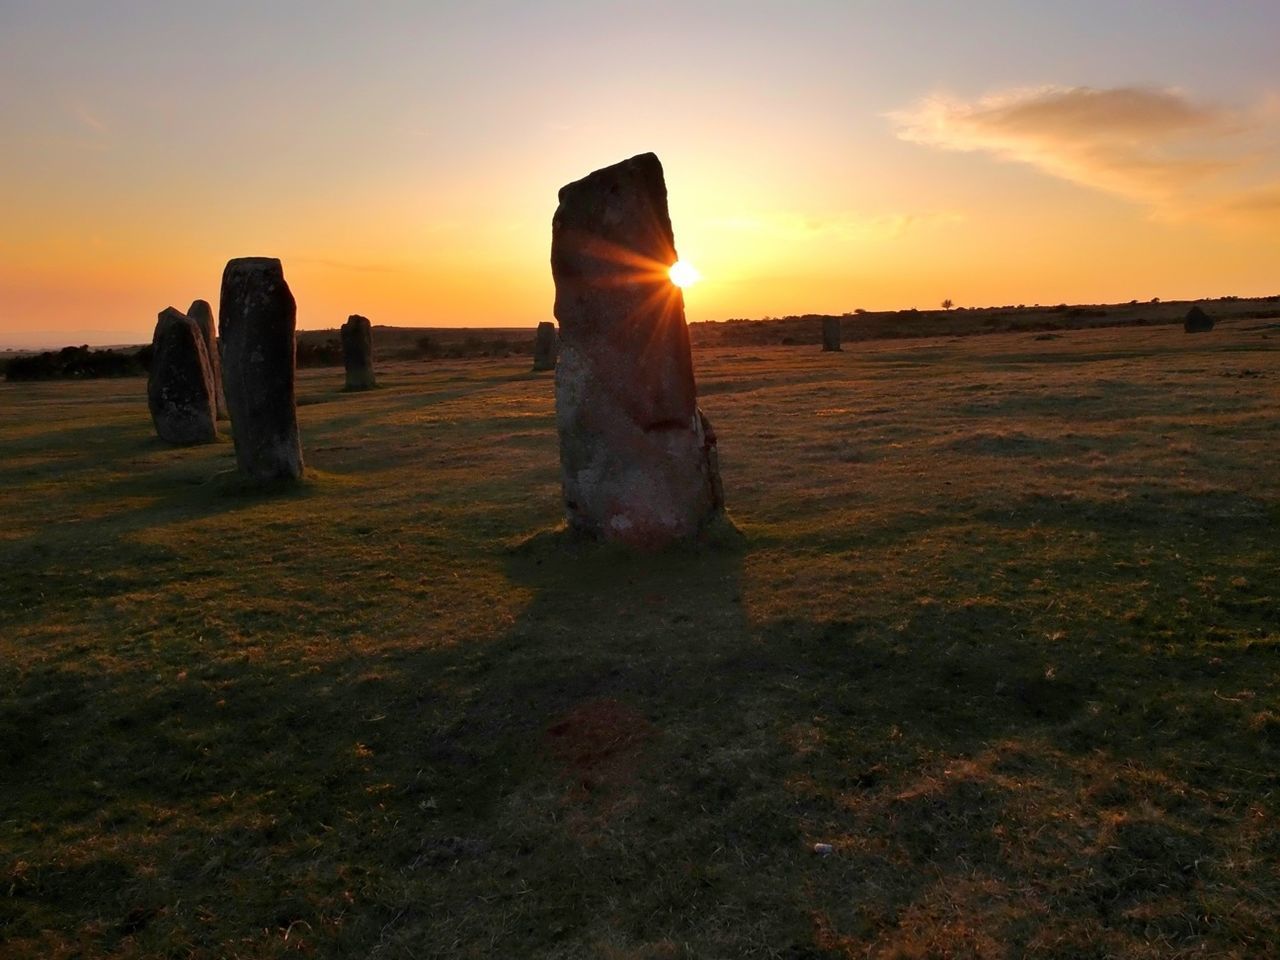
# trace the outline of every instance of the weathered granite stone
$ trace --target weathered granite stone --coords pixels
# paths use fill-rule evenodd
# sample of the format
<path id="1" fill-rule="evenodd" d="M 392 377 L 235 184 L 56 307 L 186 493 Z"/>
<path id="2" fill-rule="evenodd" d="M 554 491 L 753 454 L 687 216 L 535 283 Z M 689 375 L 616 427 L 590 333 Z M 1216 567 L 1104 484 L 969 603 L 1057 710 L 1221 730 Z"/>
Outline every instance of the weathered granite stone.
<path id="1" fill-rule="evenodd" d="M 551 266 L 556 286 L 554 313 L 560 324 L 560 349 L 556 372 L 556 406 L 566 518 L 571 529 L 595 537 L 653 549 L 696 534 L 723 509 L 714 432 L 696 404 L 696 389 L 681 290 L 671 283 L 666 270 L 677 260 L 661 163 L 654 154 L 642 154 L 562 187 L 552 226 Z"/>
<path id="2" fill-rule="evenodd" d="M 190 306 L 186 315 L 198 325 L 204 339 L 206 355 L 209 363 L 215 394 L 216 411 L 218 420 L 227 420 L 228 416 L 222 380 L 220 355 L 216 336 L 214 317 L 210 304 L 202 299 L 196 299 Z"/>
<path id="3" fill-rule="evenodd" d="M 554 370 L 556 366 L 558 339 L 555 324 L 549 321 L 539 322 L 535 337 L 534 348 L 533 371 L 539 371 Z"/>
<path id="4" fill-rule="evenodd" d="M 1184 333 L 1196 333 L 1213 331 L 1215 320 L 1203 311 L 1199 305 L 1193 305 L 1188 312 L 1184 321 Z"/>
<path id="5" fill-rule="evenodd" d="M 838 352 L 842 350 L 841 341 L 841 326 L 839 317 L 824 317 L 822 321 L 822 348 L 824 352 Z"/>
<path id="6" fill-rule="evenodd" d="M 174 308 L 169 306 L 159 314 L 152 341 L 152 356 L 147 383 L 148 405 L 158 436 L 167 443 L 186 445 L 213 442 L 216 438 L 214 387 L 204 345 L 205 341 L 197 323 Z"/>
<path id="7" fill-rule="evenodd" d="M 372 338 L 370 321 L 363 316 L 351 315 L 341 329 L 341 341 L 346 374 L 346 389 L 355 391 L 373 389 L 376 385 L 372 362 Z"/>
<path id="8" fill-rule="evenodd" d="M 297 423 L 295 397 L 296 303 L 284 279 L 280 260 L 272 258 L 244 258 L 228 261 L 222 280 L 219 323 L 223 348 L 223 378 L 239 468 L 254 480 L 297 479 L 303 474 L 303 459 Z"/>

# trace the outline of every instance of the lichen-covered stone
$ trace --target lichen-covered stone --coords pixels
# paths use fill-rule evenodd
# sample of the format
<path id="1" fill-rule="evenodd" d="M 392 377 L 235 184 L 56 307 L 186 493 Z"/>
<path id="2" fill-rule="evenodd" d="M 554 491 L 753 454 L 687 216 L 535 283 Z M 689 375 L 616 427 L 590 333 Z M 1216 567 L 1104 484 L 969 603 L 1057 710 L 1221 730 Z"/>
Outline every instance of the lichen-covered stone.
<path id="1" fill-rule="evenodd" d="M 171 306 L 159 314 L 153 335 L 152 355 L 147 384 L 148 406 L 158 436 L 169 444 L 187 445 L 213 442 L 216 438 L 214 390 L 202 332 L 196 322 Z"/>
<path id="2" fill-rule="evenodd" d="M 539 322 L 535 336 L 533 366 L 533 371 L 546 371 L 555 369 L 557 357 L 558 339 L 555 324 L 549 321 Z"/>
<path id="3" fill-rule="evenodd" d="M 666 270 L 677 260 L 661 163 L 654 154 L 642 154 L 562 187 L 553 221 L 551 262 L 556 291 L 554 314 L 560 323 L 560 346 L 556 372 L 556 408 L 566 520 L 572 529 L 591 536 L 653 549 L 696 534 L 723 510 L 714 432 L 698 407 L 689 338 L 681 290 L 671 283 Z"/>
<path id="4" fill-rule="evenodd" d="M 341 341 L 346 374 L 346 389 L 355 391 L 373 389 L 376 385 L 372 361 L 372 337 L 370 320 L 360 315 L 351 315 L 341 329 Z"/>
<path id="5" fill-rule="evenodd" d="M 206 355 L 209 363 L 215 394 L 216 415 L 219 420 L 228 420 L 221 371 L 221 364 L 213 314 L 210 304 L 202 299 L 196 299 L 190 306 L 186 315 L 198 325 L 204 339 Z"/>
<path id="6" fill-rule="evenodd" d="M 841 341 L 841 330 L 840 319 L 836 317 L 825 317 L 822 321 L 822 348 L 824 352 L 838 352 L 842 350 Z"/>
<path id="7" fill-rule="evenodd" d="M 298 479 L 303 475 L 303 459 L 297 422 L 295 394 L 296 330 L 296 303 L 284 279 L 280 260 L 272 258 L 244 258 L 228 261 L 222 280 L 219 323 L 223 347 L 223 375 L 226 399 L 231 419 L 237 462 L 243 473 L 255 480 Z"/>

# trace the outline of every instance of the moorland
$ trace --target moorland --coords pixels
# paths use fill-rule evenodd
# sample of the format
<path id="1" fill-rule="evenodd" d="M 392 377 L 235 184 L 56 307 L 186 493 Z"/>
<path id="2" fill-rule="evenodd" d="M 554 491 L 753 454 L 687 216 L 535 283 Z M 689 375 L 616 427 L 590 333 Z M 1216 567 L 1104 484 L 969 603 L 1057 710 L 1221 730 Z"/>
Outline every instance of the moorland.
<path id="1" fill-rule="evenodd" d="M 140 379 L 0 385 L 0 957 L 983 957 L 1256 957 L 1280 955 L 1280 415 L 1280 325 L 1254 316 L 1190 337 L 1174 324 L 872 341 L 826 355 L 810 345 L 696 348 L 701 406 L 716 427 L 728 507 L 740 535 L 651 556 L 569 541 L 561 532 L 552 376 L 528 372 L 528 357 L 383 362 L 378 391 L 346 394 L 335 370 L 303 370 L 298 395 L 308 478 L 271 492 L 237 482 L 230 442 L 175 450 L 154 439 Z"/>

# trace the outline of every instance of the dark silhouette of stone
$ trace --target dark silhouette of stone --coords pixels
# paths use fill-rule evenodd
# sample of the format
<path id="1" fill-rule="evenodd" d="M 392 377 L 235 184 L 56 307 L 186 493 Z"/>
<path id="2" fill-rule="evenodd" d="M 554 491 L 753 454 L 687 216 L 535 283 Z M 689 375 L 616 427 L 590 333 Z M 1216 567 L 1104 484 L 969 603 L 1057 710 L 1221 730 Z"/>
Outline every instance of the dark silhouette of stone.
<path id="1" fill-rule="evenodd" d="M 534 348 L 533 371 L 539 371 L 554 370 L 556 366 L 558 339 L 555 324 L 549 321 L 539 322 L 535 337 Z"/>
<path id="2" fill-rule="evenodd" d="M 841 332 L 840 319 L 836 317 L 824 317 L 822 321 L 822 348 L 824 352 L 838 352 L 842 351 L 841 340 Z"/>
<path id="3" fill-rule="evenodd" d="M 242 472 L 254 480 L 299 479 L 303 474 L 303 462 L 295 404 L 296 303 L 284 279 L 280 260 L 272 258 L 242 258 L 228 261 L 222 280 L 219 323 L 223 352 L 223 380 L 232 424 L 237 462 Z"/>
<path id="4" fill-rule="evenodd" d="M 667 269 L 677 260 L 662 167 L 654 154 L 642 154 L 562 187 L 553 221 L 551 263 L 556 289 L 554 313 L 560 324 L 560 347 L 556 373 L 556 407 L 566 519 L 572 531 L 651 549 L 695 535 L 724 509 L 713 430 L 697 406 L 693 366 L 681 290 L 670 282 Z"/>
<path id="5" fill-rule="evenodd" d="M 168 307 L 158 315 L 152 343 L 152 356 L 147 383 L 148 405 L 158 436 L 167 443 L 186 445 L 213 442 L 216 438 L 214 388 L 201 330 L 196 322 L 172 307 Z"/>
<path id="6" fill-rule="evenodd" d="M 363 316 L 351 315 L 341 329 L 341 341 L 346 374 L 346 389 L 353 391 L 367 390 L 377 387 L 372 364 L 372 338 L 370 321 Z"/>
<path id="7" fill-rule="evenodd" d="M 206 355 L 208 360 L 215 393 L 216 414 L 219 420 L 227 420 L 228 416 L 222 380 L 220 355 L 216 335 L 214 317 L 210 304 L 202 299 L 196 299 L 190 306 L 186 315 L 198 325 L 204 339 Z"/>
<path id="8" fill-rule="evenodd" d="M 1188 312 L 1184 321 L 1184 333 L 1193 333 L 1208 332 L 1213 330 L 1216 321 L 1203 311 L 1199 305 L 1193 305 Z"/>

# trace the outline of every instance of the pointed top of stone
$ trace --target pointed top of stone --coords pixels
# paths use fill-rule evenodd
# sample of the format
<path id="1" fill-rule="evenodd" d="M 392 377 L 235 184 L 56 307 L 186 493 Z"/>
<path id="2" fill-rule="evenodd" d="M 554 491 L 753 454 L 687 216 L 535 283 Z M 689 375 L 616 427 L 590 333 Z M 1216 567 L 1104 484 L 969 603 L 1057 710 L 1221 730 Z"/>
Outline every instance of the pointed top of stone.
<path id="1" fill-rule="evenodd" d="M 196 299 L 191 304 L 186 315 L 201 324 L 207 319 L 211 325 L 213 321 L 213 314 L 211 306 L 205 299 Z"/>
<path id="2" fill-rule="evenodd" d="M 553 257 L 560 253 L 562 262 L 552 264 L 554 272 L 590 275 L 599 272 L 616 272 L 619 263 L 650 275 L 642 279 L 652 283 L 667 282 L 666 269 L 678 259 L 667 202 L 667 192 L 662 165 L 654 153 L 644 153 L 601 169 L 562 187 L 558 192 L 559 206 L 553 219 L 553 242 L 557 233 L 570 234 L 573 242 L 553 244 Z M 565 256 L 572 250 L 577 256 Z"/>

